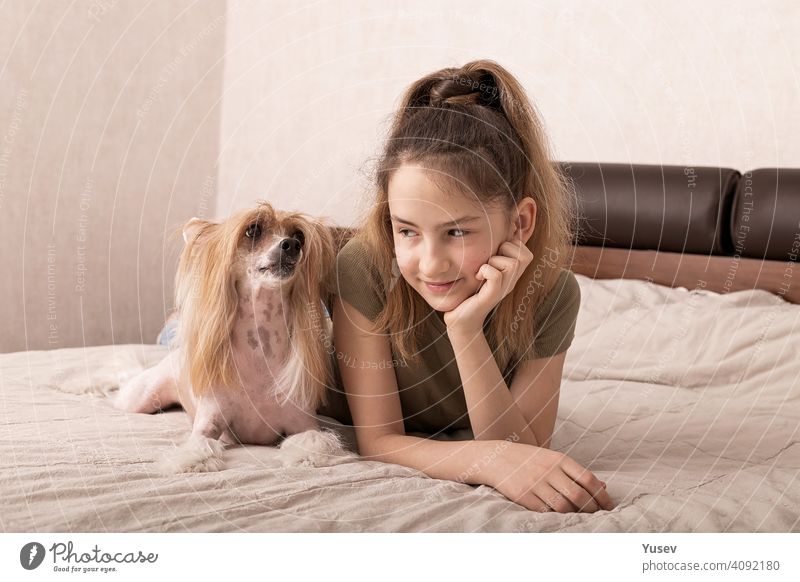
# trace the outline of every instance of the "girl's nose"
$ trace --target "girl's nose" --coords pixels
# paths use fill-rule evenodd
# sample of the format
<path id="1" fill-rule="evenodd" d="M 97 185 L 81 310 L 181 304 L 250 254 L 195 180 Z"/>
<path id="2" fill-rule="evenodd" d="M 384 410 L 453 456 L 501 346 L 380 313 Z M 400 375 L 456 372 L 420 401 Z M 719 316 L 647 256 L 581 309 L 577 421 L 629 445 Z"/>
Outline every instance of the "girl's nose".
<path id="1" fill-rule="evenodd" d="M 449 262 L 443 255 L 434 253 L 426 253 L 419 259 L 419 270 L 421 275 L 428 280 L 436 280 L 439 275 L 447 273 L 449 268 Z"/>

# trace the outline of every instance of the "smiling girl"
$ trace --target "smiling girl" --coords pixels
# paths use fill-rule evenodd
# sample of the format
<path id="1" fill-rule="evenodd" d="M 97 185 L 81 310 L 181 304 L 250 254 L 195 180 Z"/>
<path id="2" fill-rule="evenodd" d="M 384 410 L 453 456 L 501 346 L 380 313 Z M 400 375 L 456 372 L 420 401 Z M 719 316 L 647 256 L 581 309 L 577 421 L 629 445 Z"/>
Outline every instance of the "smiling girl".
<path id="1" fill-rule="evenodd" d="M 572 200 L 556 165 L 550 161 L 540 123 L 521 85 L 498 63 L 484 60 L 431 73 L 414 83 L 405 93 L 377 168 L 377 198 L 354 235 L 337 255 L 337 291 L 332 314 L 339 386 L 346 396 L 346 406 L 319 410 L 354 426 L 361 456 L 419 469 L 431 477 L 492 486 L 512 501 L 533 510 L 567 512 L 614 508 L 603 482 L 569 456 L 549 449 L 556 418 L 565 353 L 573 338 L 581 293 L 574 275 L 564 267 L 571 241 Z M 443 440 L 407 435 L 407 431 L 437 436 L 458 429 L 472 430 L 472 440 Z"/>

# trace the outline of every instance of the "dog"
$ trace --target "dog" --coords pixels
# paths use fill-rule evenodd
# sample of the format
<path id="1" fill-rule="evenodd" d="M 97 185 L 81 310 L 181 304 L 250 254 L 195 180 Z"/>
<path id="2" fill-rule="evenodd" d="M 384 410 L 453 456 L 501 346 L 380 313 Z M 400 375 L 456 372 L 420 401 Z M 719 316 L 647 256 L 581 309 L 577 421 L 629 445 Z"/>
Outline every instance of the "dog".
<path id="1" fill-rule="evenodd" d="M 164 473 L 217 471 L 225 467 L 221 457 L 227 444 L 274 445 L 284 436 L 280 446 L 284 465 L 299 464 L 318 466 L 356 456 L 345 448 L 338 433 L 321 428 L 314 412 L 326 401 L 326 385 L 334 378 L 330 351 L 331 325 L 320 313 L 323 296 L 331 292 L 331 275 L 337 252 L 331 230 L 323 221 L 301 213 L 279 211 L 261 200 L 256 208 L 240 212 L 220 223 L 192 217 L 177 233 L 183 235 L 184 243 L 175 280 L 175 300 L 178 328 L 173 348 L 162 362 L 122 382 L 117 393 L 111 395 L 114 408 L 130 412 L 153 413 L 179 403 L 193 421 L 190 438 L 160 462 L 157 469 Z"/>

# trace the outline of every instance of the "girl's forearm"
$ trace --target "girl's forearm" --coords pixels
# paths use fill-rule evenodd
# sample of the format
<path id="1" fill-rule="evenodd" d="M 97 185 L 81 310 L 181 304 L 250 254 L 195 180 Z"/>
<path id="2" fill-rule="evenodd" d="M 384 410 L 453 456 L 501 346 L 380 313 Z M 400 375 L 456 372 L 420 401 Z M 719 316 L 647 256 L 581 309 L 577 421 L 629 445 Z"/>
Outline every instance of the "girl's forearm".
<path id="1" fill-rule="evenodd" d="M 512 440 L 535 446 L 540 446 L 534 433 L 514 400 L 508 387 L 504 380 L 484 334 L 481 330 L 475 334 L 466 334 L 455 332 L 448 332 L 454 351 L 464 391 L 469 416 L 475 438 L 479 440 Z"/>
<path id="2" fill-rule="evenodd" d="M 453 441 L 440 441 L 401 434 L 387 434 L 380 437 L 370 445 L 369 450 L 360 451 L 363 459 L 374 460 L 402 465 L 419 470 L 434 478 L 473 484 L 482 484 L 493 486 L 496 476 L 492 472 L 492 462 L 503 449 L 512 443 L 505 441 L 475 440 Z"/>

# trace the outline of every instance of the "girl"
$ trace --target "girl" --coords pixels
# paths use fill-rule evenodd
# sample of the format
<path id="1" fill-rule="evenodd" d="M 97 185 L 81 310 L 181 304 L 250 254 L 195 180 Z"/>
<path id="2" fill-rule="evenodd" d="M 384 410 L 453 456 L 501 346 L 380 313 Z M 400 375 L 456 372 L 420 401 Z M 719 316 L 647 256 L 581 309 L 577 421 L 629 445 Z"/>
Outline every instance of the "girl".
<path id="1" fill-rule="evenodd" d="M 569 456 L 548 449 L 555 422 L 564 357 L 573 337 L 581 293 L 574 275 L 563 267 L 571 241 L 571 198 L 557 167 L 549 161 L 540 123 L 521 85 L 498 63 L 484 60 L 431 73 L 414 83 L 405 93 L 377 168 L 377 199 L 337 258 L 337 297 L 333 305 L 333 331 L 338 363 L 337 380 L 346 395 L 346 407 L 330 404 L 319 412 L 354 425 L 361 456 L 420 469 L 431 477 L 492 486 L 511 500 L 531 510 L 567 512 L 614 508 L 603 482 Z M 446 441 L 410 436 L 406 431 L 437 434 L 456 429 L 471 429 L 474 440 Z"/>

